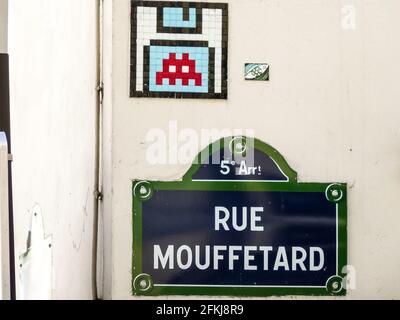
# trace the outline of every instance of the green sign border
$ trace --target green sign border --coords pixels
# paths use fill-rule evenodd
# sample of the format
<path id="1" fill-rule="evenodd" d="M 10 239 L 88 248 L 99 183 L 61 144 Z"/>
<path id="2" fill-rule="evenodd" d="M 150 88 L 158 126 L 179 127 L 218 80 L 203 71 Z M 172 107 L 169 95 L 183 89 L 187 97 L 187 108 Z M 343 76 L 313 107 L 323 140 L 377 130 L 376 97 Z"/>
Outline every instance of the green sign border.
<path id="1" fill-rule="evenodd" d="M 166 296 L 170 295 L 183 296 L 204 296 L 258 297 L 298 295 L 309 296 L 346 296 L 346 290 L 344 286 L 346 280 L 344 270 L 347 265 L 347 183 L 300 183 L 297 178 L 297 174 L 288 164 L 282 155 L 274 148 L 256 139 L 241 137 L 232 137 L 219 140 L 202 151 L 197 157 L 192 166 L 181 181 L 167 182 L 143 181 L 133 180 L 133 219 L 132 294 L 136 296 Z M 161 190 L 175 191 L 182 190 L 205 191 L 238 191 L 293 192 L 325 192 L 328 201 L 336 203 L 338 211 L 337 231 L 338 235 L 338 262 L 337 275 L 329 279 L 325 287 L 255 287 L 248 286 L 226 287 L 170 286 L 160 286 L 154 285 L 151 275 L 142 274 L 142 203 L 150 199 L 154 192 Z M 228 140 L 232 151 L 232 143 L 240 142 L 242 146 L 251 145 L 271 158 L 288 178 L 287 182 L 205 181 L 192 181 L 192 176 L 202 167 L 202 159 L 208 159 L 214 152 L 224 148 Z"/>

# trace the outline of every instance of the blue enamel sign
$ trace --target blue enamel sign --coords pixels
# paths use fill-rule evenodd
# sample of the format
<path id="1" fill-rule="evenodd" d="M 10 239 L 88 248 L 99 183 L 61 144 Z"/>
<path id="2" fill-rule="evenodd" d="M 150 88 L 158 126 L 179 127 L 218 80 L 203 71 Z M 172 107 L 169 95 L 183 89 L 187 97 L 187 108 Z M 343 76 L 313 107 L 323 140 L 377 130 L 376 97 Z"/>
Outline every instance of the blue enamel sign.
<path id="1" fill-rule="evenodd" d="M 257 140 L 232 138 L 229 142 L 223 140 L 211 146 L 201 153 L 193 166 L 180 182 L 162 182 L 134 181 L 133 190 L 134 203 L 133 292 L 138 295 L 202 295 L 255 296 L 304 294 L 311 295 L 344 295 L 345 291 L 342 271 L 346 263 L 346 185 L 338 183 L 298 183 L 296 172 L 292 170 L 282 156 L 273 148 Z"/>

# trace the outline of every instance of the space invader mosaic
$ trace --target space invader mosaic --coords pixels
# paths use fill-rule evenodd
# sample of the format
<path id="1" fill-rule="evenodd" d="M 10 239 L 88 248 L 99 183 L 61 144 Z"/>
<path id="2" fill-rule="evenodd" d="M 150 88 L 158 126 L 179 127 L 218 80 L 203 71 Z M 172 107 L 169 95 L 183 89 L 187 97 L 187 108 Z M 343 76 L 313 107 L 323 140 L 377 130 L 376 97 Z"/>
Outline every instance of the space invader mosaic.
<path id="1" fill-rule="evenodd" d="M 158 97 L 181 98 L 227 99 L 228 59 L 228 3 L 188 2 L 164 1 L 142 1 L 132 0 L 131 25 L 131 86 L 130 93 L 131 97 Z"/>

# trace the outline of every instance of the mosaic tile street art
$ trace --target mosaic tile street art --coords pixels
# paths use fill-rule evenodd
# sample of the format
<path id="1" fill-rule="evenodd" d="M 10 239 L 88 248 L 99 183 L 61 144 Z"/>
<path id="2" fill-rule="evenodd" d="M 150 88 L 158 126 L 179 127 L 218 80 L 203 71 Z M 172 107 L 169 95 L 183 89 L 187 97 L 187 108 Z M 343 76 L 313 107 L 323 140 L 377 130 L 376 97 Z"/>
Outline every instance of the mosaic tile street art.
<path id="1" fill-rule="evenodd" d="M 228 54 L 228 3 L 220 3 L 188 2 L 164 1 L 138 1 L 132 0 L 131 24 L 131 80 L 130 97 L 188 98 L 211 99 L 227 99 L 228 92 L 227 88 L 228 72 L 227 68 Z"/>

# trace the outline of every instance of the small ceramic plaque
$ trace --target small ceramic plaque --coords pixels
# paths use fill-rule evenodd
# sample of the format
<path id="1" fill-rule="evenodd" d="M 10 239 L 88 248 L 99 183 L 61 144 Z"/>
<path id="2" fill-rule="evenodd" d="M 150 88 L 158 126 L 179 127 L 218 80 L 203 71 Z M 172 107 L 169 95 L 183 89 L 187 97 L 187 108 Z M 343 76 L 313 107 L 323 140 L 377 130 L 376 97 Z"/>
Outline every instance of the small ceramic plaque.
<path id="1" fill-rule="evenodd" d="M 268 64 L 264 63 L 265 64 L 259 63 L 246 63 L 245 66 L 245 80 L 264 81 L 269 81 L 269 71 L 270 69 Z"/>

